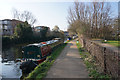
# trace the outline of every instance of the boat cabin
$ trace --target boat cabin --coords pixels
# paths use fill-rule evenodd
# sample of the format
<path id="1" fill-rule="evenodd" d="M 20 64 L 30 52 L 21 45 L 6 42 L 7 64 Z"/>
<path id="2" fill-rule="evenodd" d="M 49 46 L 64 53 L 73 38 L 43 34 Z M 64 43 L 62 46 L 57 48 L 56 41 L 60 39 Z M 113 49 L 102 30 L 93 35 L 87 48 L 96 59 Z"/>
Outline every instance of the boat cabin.
<path id="1" fill-rule="evenodd" d="M 45 58 L 50 52 L 51 54 L 51 47 L 49 45 L 40 43 L 35 43 L 37 44 L 30 44 L 22 48 L 23 51 L 22 52 L 25 59 L 40 59 Z"/>

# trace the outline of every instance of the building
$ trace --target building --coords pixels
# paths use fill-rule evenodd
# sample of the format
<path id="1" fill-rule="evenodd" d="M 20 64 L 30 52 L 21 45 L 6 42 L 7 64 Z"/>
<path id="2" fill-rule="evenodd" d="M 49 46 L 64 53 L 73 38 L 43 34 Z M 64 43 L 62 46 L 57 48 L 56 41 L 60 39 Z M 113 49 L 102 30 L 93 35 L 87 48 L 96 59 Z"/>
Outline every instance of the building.
<path id="1" fill-rule="evenodd" d="M 37 32 L 39 32 L 44 29 L 45 26 L 36 26 L 35 28 L 34 26 L 34 31 Z"/>
<path id="2" fill-rule="evenodd" d="M 39 31 L 46 29 L 44 28 L 48 28 L 48 31 L 50 31 L 50 28 L 46 26 L 37 26 L 35 27 L 34 28 L 35 33 L 36 32 L 41 32 Z"/>
<path id="3" fill-rule="evenodd" d="M 69 36 L 69 32 L 68 31 L 64 31 L 64 36 L 67 37 Z"/>
<path id="4" fill-rule="evenodd" d="M 45 26 L 37 26 L 33 28 L 33 32 L 35 36 L 42 36 L 41 31 L 45 30 L 45 28 L 48 28 L 47 32 L 47 36 L 49 34 L 50 35 L 51 34 L 50 29 L 49 27 Z"/>
<path id="5" fill-rule="evenodd" d="M 6 36 L 4 35 L 9 36 L 10 36 L 14 34 L 14 30 L 17 25 L 17 24 L 21 23 L 25 23 L 23 22 L 18 20 L 12 19 L 3 19 L 5 20 L 0 20 L 0 28 L 2 31 L 2 35 Z"/>

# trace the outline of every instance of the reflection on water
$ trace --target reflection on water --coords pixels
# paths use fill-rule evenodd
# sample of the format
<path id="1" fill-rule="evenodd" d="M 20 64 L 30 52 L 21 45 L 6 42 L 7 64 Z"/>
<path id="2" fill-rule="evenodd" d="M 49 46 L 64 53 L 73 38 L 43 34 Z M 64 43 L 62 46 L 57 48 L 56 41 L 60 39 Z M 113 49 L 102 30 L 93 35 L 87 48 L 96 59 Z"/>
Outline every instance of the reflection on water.
<path id="1" fill-rule="evenodd" d="M 15 47 L 5 48 L 2 50 L 2 62 L 7 61 L 14 61 L 19 58 L 22 58 L 21 47 L 23 46 L 13 46 Z"/>
<path id="2" fill-rule="evenodd" d="M 1 54 L 0 57 L 0 80 L 2 77 L 2 67 L 1 64 L 2 66 L 1 60 L 2 62 Z"/>
<path id="3" fill-rule="evenodd" d="M 2 66 L 2 78 L 20 78 L 22 75 L 22 73 L 20 69 L 19 68 L 20 62 L 14 63 L 15 62 L 11 62 L 7 63 L 3 63 Z"/>
<path id="4" fill-rule="evenodd" d="M 20 68 L 19 67 L 21 63 L 21 62 L 15 60 L 17 59 L 21 59 L 22 58 L 21 47 L 23 46 L 13 46 L 15 47 L 5 48 L 2 50 L 2 58 L 0 55 L 0 68 L 3 68 L 1 69 L 0 69 L 0 73 L 1 71 L 0 76 L 2 76 L 2 78 L 20 78 L 22 76 L 22 72 Z"/>

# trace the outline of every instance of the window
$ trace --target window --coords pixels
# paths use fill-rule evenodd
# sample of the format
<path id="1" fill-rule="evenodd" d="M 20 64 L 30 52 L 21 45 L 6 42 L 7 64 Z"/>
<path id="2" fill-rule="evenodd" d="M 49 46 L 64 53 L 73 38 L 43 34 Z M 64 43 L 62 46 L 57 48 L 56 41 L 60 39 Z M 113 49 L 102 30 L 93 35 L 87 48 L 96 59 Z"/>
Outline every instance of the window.
<path id="1" fill-rule="evenodd" d="M 7 27 L 5 24 L 4 29 L 8 29 L 8 25 Z"/>
<path id="2" fill-rule="evenodd" d="M 0 29 L 2 29 L 2 25 L 0 23 Z"/>

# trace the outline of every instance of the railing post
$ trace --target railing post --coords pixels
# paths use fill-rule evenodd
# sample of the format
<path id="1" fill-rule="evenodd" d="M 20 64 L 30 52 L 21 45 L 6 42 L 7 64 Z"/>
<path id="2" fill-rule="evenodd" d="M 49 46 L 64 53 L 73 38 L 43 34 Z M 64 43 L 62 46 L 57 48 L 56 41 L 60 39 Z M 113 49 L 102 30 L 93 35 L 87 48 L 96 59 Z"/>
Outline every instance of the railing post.
<path id="1" fill-rule="evenodd" d="M 106 74 L 107 71 L 106 66 L 106 47 L 104 47 L 103 56 L 104 54 L 104 73 Z"/>
<path id="2" fill-rule="evenodd" d="M 120 79 L 120 53 L 118 51 L 118 79 Z"/>

